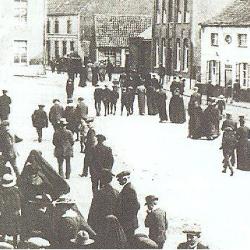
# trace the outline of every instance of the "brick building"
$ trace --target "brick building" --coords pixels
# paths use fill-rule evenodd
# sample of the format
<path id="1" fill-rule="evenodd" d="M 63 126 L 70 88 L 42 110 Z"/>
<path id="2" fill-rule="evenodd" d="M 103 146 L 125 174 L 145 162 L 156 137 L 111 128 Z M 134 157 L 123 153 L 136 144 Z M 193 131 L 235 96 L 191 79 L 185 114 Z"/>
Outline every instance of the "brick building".
<path id="1" fill-rule="evenodd" d="M 153 44 L 152 48 L 153 60 L 152 67 L 157 69 L 161 62 L 166 68 L 168 76 L 181 74 L 183 77 L 200 80 L 200 30 L 199 23 L 211 18 L 217 14 L 228 4 L 232 2 L 232 0 L 213 0 L 215 1 L 207 0 L 198 1 L 190 0 L 155 0 L 154 5 L 153 28 Z"/>
<path id="2" fill-rule="evenodd" d="M 1 76 L 6 75 L 34 75 L 44 73 L 44 66 L 43 68 L 45 51 L 44 44 L 45 29 L 46 13 L 46 0 L 40 0 L 34 1 L 32 0 L 1 0 L 0 15 L 0 55 L 1 53 L 0 64 Z"/>

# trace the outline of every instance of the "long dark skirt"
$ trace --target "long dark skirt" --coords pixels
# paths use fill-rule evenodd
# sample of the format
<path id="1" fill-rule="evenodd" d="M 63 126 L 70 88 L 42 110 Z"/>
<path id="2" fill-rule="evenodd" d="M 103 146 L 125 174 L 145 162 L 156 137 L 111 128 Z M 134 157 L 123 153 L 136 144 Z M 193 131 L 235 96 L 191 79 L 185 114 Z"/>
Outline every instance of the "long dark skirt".
<path id="1" fill-rule="evenodd" d="M 169 111 L 170 121 L 173 123 L 178 123 L 180 124 L 185 122 L 186 120 L 186 115 L 184 105 L 183 98 L 178 96 L 172 96 L 169 105 Z"/>
<path id="2" fill-rule="evenodd" d="M 138 93 L 138 100 L 139 114 L 141 115 L 145 114 L 145 99 L 146 101 L 145 97 L 145 94 L 143 93 Z"/>
<path id="3" fill-rule="evenodd" d="M 239 143 L 237 147 L 237 169 L 245 171 L 250 171 L 250 141 L 243 143 Z"/>

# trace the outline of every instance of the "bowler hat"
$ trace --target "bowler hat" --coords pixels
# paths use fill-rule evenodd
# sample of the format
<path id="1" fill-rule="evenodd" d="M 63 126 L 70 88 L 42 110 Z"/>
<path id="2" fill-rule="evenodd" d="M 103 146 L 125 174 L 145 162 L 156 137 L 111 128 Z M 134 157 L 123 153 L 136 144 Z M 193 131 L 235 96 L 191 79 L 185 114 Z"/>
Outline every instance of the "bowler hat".
<path id="1" fill-rule="evenodd" d="M 94 240 L 89 238 L 89 236 L 88 232 L 87 232 L 83 230 L 79 231 L 75 239 L 73 239 L 69 240 L 73 243 L 75 243 L 75 244 L 84 246 L 89 245 L 95 242 L 94 241 Z"/>
<path id="2" fill-rule="evenodd" d="M 38 107 L 44 108 L 45 106 L 46 105 L 40 104 L 39 103 Z"/>
<path id="3" fill-rule="evenodd" d="M 153 195 L 150 195 L 145 198 L 146 202 L 145 205 L 151 204 L 152 202 L 157 201 L 158 201 L 158 197 L 157 197 Z"/>
<path id="4" fill-rule="evenodd" d="M 130 176 L 131 172 L 130 174 L 130 171 L 122 171 L 121 173 L 117 174 L 116 178 L 119 179 L 121 179 L 125 177 Z"/>
<path id="5" fill-rule="evenodd" d="M 4 174 L 2 178 L 2 187 L 7 187 L 5 188 L 9 187 L 12 187 L 16 185 L 16 179 L 13 175 L 9 174 Z"/>
<path id="6" fill-rule="evenodd" d="M 55 99 L 54 98 L 53 103 L 60 102 L 60 100 L 59 99 Z"/>
<path id="7" fill-rule="evenodd" d="M 192 225 L 187 225 L 183 231 L 183 233 L 194 235 L 200 235 L 201 231 L 201 229 L 200 225 L 196 224 L 190 224 Z"/>
<path id="8" fill-rule="evenodd" d="M 242 115 L 243 116 L 239 116 L 239 120 L 242 121 L 246 120 L 244 119 L 246 118 Z"/>
<path id="9" fill-rule="evenodd" d="M 79 97 L 78 100 L 79 101 L 83 101 L 85 99 L 83 97 Z"/>
<path id="10" fill-rule="evenodd" d="M 102 142 L 106 141 L 106 137 L 104 135 L 100 134 L 96 135 L 96 137 L 98 142 Z"/>

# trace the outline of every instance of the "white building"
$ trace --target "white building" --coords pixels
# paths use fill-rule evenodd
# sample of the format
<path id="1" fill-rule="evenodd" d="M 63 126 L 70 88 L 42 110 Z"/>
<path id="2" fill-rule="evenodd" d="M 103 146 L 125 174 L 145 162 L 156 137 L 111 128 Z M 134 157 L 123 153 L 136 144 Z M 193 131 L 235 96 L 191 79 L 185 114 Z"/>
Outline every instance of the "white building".
<path id="1" fill-rule="evenodd" d="M 45 31 L 46 9 L 46 0 L 5 0 L 1 0 L 0 15 L 0 66 L 1 70 L 0 74 L 2 79 L 11 75 L 34 75 L 43 73 L 44 55 L 44 39 Z"/>
<path id="2" fill-rule="evenodd" d="M 216 84 L 225 87 L 230 83 L 234 83 L 236 79 L 240 80 L 241 88 L 245 89 L 250 88 L 250 0 L 236 0 L 233 4 L 224 10 L 221 14 L 209 21 L 201 24 L 201 79 L 202 83 L 206 83 L 210 79 L 214 85 Z"/>

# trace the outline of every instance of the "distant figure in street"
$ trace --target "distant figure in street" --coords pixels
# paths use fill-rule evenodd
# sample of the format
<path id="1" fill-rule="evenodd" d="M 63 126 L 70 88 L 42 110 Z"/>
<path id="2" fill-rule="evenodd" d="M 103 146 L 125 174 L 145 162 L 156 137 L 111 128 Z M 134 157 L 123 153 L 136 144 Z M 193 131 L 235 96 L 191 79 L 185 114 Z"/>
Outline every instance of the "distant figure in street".
<path id="1" fill-rule="evenodd" d="M 222 120 L 224 110 L 226 109 L 226 103 L 224 99 L 224 96 L 222 95 L 221 94 L 218 98 L 217 102 L 217 106 L 220 112 L 220 116 Z"/>
<path id="2" fill-rule="evenodd" d="M 226 115 L 226 120 L 224 121 L 223 122 L 221 129 L 223 131 L 226 129 L 224 128 L 231 127 L 236 133 L 237 129 L 237 122 L 235 122 L 232 118 L 232 114 L 228 113 Z"/>
<path id="3" fill-rule="evenodd" d="M 166 212 L 159 208 L 158 207 L 158 199 L 155 195 L 150 195 L 146 197 L 146 201 L 145 205 L 148 207 L 147 214 L 145 221 L 145 227 L 149 227 L 149 238 L 158 244 L 158 249 L 162 249 L 166 240 L 166 232 L 168 228 L 168 223 L 166 215 Z"/>
<path id="4" fill-rule="evenodd" d="M 224 168 L 222 172 L 225 173 L 226 173 L 227 168 L 229 168 L 231 172 L 231 176 L 233 176 L 234 172 L 233 171 L 233 167 L 231 161 L 232 163 L 232 158 L 234 158 L 234 153 L 237 145 L 237 141 L 235 131 L 229 126 L 230 127 L 226 127 L 224 131 L 222 141 L 222 145 L 220 149 L 224 150 L 223 151 L 224 160 L 223 161 L 223 168 Z"/>
<path id="5" fill-rule="evenodd" d="M 5 165 L 8 161 L 9 162 L 15 172 L 16 176 L 18 177 L 20 174 L 19 170 L 18 170 L 16 162 L 17 154 L 16 150 L 15 149 L 15 144 L 20 142 L 23 140 L 20 138 L 11 132 L 10 133 L 9 125 L 10 125 L 8 121 L 3 121 L 0 126 L 0 152 L 2 152 L 2 154 L 4 161 Z"/>
<path id="6" fill-rule="evenodd" d="M 162 85 L 161 85 L 159 90 L 157 92 L 157 98 L 156 98 L 159 114 L 160 122 L 162 123 L 167 121 L 168 119 L 166 107 L 166 102 L 167 98 L 166 91 L 164 90 Z"/>
<path id="7" fill-rule="evenodd" d="M 233 100 L 236 100 L 234 101 L 239 102 L 240 98 L 241 87 L 240 84 L 239 79 L 236 79 L 236 81 L 233 86 Z"/>
<path id="8" fill-rule="evenodd" d="M 192 105 L 197 101 L 200 106 L 202 101 L 201 96 L 200 92 L 199 94 L 199 89 L 198 87 L 194 87 L 193 90 L 193 92 L 190 97 L 190 102 L 189 100 L 190 105 Z"/>
<path id="9" fill-rule="evenodd" d="M 137 87 L 138 102 L 139 112 L 140 115 L 145 115 L 145 110 L 146 94 L 146 89 L 144 85 L 143 84 Z"/>
<path id="10" fill-rule="evenodd" d="M 106 69 L 105 65 L 103 61 L 101 61 L 99 65 L 99 78 L 101 82 L 105 81 Z"/>
<path id="11" fill-rule="evenodd" d="M 88 116 L 88 107 L 86 103 L 84 102 L 84 98 L 80 97 L 78 99 L 78 103 L 75 110 L 76 121 L 78 125 L 80 124 L 81 120 L 82 119 L 86 120 L 86 119 Z"/>
<path id="12" fill-rule="evenodd" d="M 54 105 L 51 108 L 49 114 L 49 120 L 51 123 L 55 131 L 57 129 L 58 125 L 59 122 L 61 118 L 63 118 L 64 109 L 62 105 L 61 105 L 59 100 L 58 99 L 54 99 L 53 102 Z"/>
<path id="13" fill-rule="evenodd" d="M 99 78 L 99 72 L 98 65 L 95 63 L 92 68 L 92 85 L 95 86 L 96 86 L 97 82 L 98 84 Z"/>
<path id="14" fill-rule="evenodd" d="M 39 106 L 38 104 L 39 109 L 34 111 L 34 113 L 32 115 L 32 123 L 35 128 L 36 128 L 38 136 L 38 142 L 41 143 L 42 141 L 42 132 L 43 128 L 48 128 L 48 118 L 47 114 L 44 110 L 45 105 L 40 104 Z"/>
<path id="15" fill-rule="evenodd" d="M 176 89 L 179 88 L 179 82 L 178 84 L 177 79 L 175 75 L 173 78 L 173 80 L 170 86 L 170 92 L 172 93 L 172 97 L 173 96 Z"/>
<path id="16" fill-rule="evenodd" d="M 2 179 L 0 193 L 0 235 L 1 233 L 3 240 L 8 235 L 13 237 L 13 244 L 15 248 L 17 248 L 18 242 L 18 235 L 20 235 L 21 231 L 21 195 L 16 184 L 16 177 L 10 174 L 5 174 Z"/>
<path id="17" fill-rule="evenodd" d="M 156 115 L 158 112 L 157 106 L 156 95 L 157 95 L 156 90 L 151 83 L 148 87 L 147 85 L 147 92 L 146 90 L 147 100 L 147 105 L 148 115 Z"/>
<path id="18" fill-rule="evenodd" d="M 49 61 L 51 62 L 49 63 L 51 68 L 51 72 L 54 73 L 55 71 L 56 61 L 55 63 L 55 58 L 51 58 L 53 59 Z"/>
<path id="19" fill-rule="evenodd" d="M 180 81 L 179 86 L 181 96 L 182 95 L 184 94 L 186 83 L 186 79 L 184 78 L 183 77 Z"/>
<path id="20" fill-rule="evenodd" d="M 227 83 L 225 93 L 226 102 L 228 102 L 228 100 L 232 101 L 233 90 L 232 85 L 232 80 L 229 80 L 231 81 Z"/>
<path id="21" fill-rule="evenodd" d="M 72 79 L 68 79 L 66 85 L 67 100 L 72 100 L 73 96 L 74 88 L 74 81 L 73 83 Z"/>
<path id="22" fill-rule="evenodd" d="M 152 86 L 156 89 L 159 89 L 160 85 L 160 84 L 157 78 L 156 79 L 156 74 L 151 75 L 153 76 L 151 80 L 151 82 Z"/>
<path id="23" fill-rule="evenodd" d="M 209 80 L 207 86 L 207 105 L 208 103 L 210 98 L 214 97 L 214 89 L 215 89 L 214 85 L 213 85 L 211 80 Z"/>
<path id="24" fill-rule="evenodd" d="M 109 86 L 105 85 L 105 89 L 102 92 L 102 99 L 105 109 L 105 116 L 109 115 L 111 110 L 111 101 L 112 91 L 107 87 Z"/>
<path id="25" fill-rule="evenodd" d="M 58 129 L 55 132 L 53 136 L 53 144 L 55 147 L 54 154 L 57 159 L 58 163 L 59 171 L 59 175 L 63 177 L 64 178 L 63 165 L 64 159 L 66 162 L 66 179 L 70 179 L 71 167 L 71 159 L 73 156 L 73 149 L 74 141 L 72 132 L 69 130 L 65 128 L 68 124 L 65 118 L 61 118 Z"/>
<path id="26" fill-rule="evenodd" d="M 250 129 L 246 126 L 245 125 L 245 118 L 244 116 L 240 116 L 239 118 L 240 126 L 237 130 L 236 132 L 236 136 L 238 141 L 237 146 L 237 169 L 242 170 L 249 171 L 250 169 L 250 159 L 248 151 L 249 151 L 249 144 L 248 139 L 250 139 Z"/>
<path id="27" fill-rule="evenodd" d="M 119 89 L 117 85 L 113 85 L 113 87 L 112 85 L 113 89 L 111 93 L 111 114 L 115 115 L 116 113 L 117 106 L 117 102 L 119 98 Z"/>
<path id="28" fill-rule="evenodd" d="M 0 97 L 0 117 L 1 121 L 6 120 L 8 120 L 10 112 L 10 109 L 11 99 L 7 94 L 8 91 L 4 89 L 5 90 L 2 90 L 3 95 L 1 96 Z"/>
<path id="29" fill-rule="evenodd" d="M 95 108 L 96 110 L 96 116 L 100 116 L 101 114 L 101 106 L 103 91 L 103 90 L 97 83 L 94 93 Z"/>
<path id="30" fill-rule="evenodd" d="M 106 71 L 108 75 L 109 81 L 112 81 L 112 75 L 114 71 L 114 67 L 112 63 L 111 63 L 109 59 L 108 60 L 106 68 Z"/>
<path id="31" fill-rule="evenodd" d="M 80 76 L 79 85 L 77 86 L 82 87 L 88 86 L 87 85 L 86 83 L 87 79 L 87 68 L 86 66 L 82 66 L 80 70 Z"/>
<path id="32" fill-rule="evenodd" d="M 103 232 L 105 229 L 105 224 L 106 216 L 109 215 L 113 215 L 115 212 L 116 205 L 118 201 L 118 197 L 119 193 L 116 189 L 113 188 L 111 184 L 113 176 L 114 176 L 110 170 L 103 169 L 101 173 L 100 179 L 102 183 L 103 187 L 99 190 L 97 191 L 92 200 L 91 206 L 89 211 L 88 220 L 88 224 L 94 229 L 97 234 Z"/>
<path id="33" fill-rule="evenodd" d="M 123 188 L 119 195 L 117 209 L 116 214 L 119 221 L 120 222 L 127 237 L 128 241 L 132 241 L 131 240 L 135 233 L 135 230 L 139 227 L 137 215 L 140 208 L 140 205 L 138 200 L 136 191 L 135 190 L 130 181 L 130 172 L 128 171 L 123 171 L 116 176 L 119 183 Z"/>
<path id="34" fill-rule="evenodd" d="M 68 103 L 64 111 L 63 117 L 66 119 L 67 123 L 67 124 L 66 128 L 71 131 L 74 136 L 74 133 L 78 134 L 78 124 L 76 120 L 76 117 L 74 105 L 73 103 Z"/>
<path id="35" fill-rule="evenodd" d="M 159 70 L 160 82 L 159 81 L 160 85 L 162 85 L 163 86 L 165 78 L 166 70 L 164 66 L 163 68 L 162 62 L 159 66 Z"/>
<path id="36" fill-rule="evenodd" d="M 203 111 L 198 101 L 197 100 L 193 102 L 193 101 L 190 100 L 188 107 L 188 113 L 190 117 L 189 122 L 189 131 L 188 138 L 197 139 L 201 138 L 202 136 L 202 127 Z"/>
<path id="37" fill-rule="evenodd" d="M 128 111 L 129 115 L 132 115 L 134 111 L 134 107 L 135 93 L 133 87 L 129 86 L 131 87 L 128 87 L 127 91 L 128 105 Z"/>
<path id="38" fill-rule="evenodd" d="M 127 112 L 127 116 L 129 116 L 129 105 L 128 96 L 128 92 L 126 87 L 122 87 L 121 100 L 121 115 L 123 115 L 123 111 L 125 106 Z"/>
<path id="39" fill-rule="evenodd" d="M 201 243 L 200 242 L 201 231 L 200 227 L 196 224 L 193 225 L 188 227 L 182 232 L 186 234 L 187 234 L 187 241 L 179 244 L 177 248 L 178 249 L 209 249 L 209 247 L 204 245 Z"/>
<path id="40" fill-rule="evenodd" d="M 173 94 L 173 95 L 170 100 L 169 107 L 169 113 L 170 121 L 173 123 L 177 123 L 181 124 L 185 122 L 186 120 L 186 113 L 185 111 L 183 98 L 180 92 L 179 88 L 176 88 Z"/>

